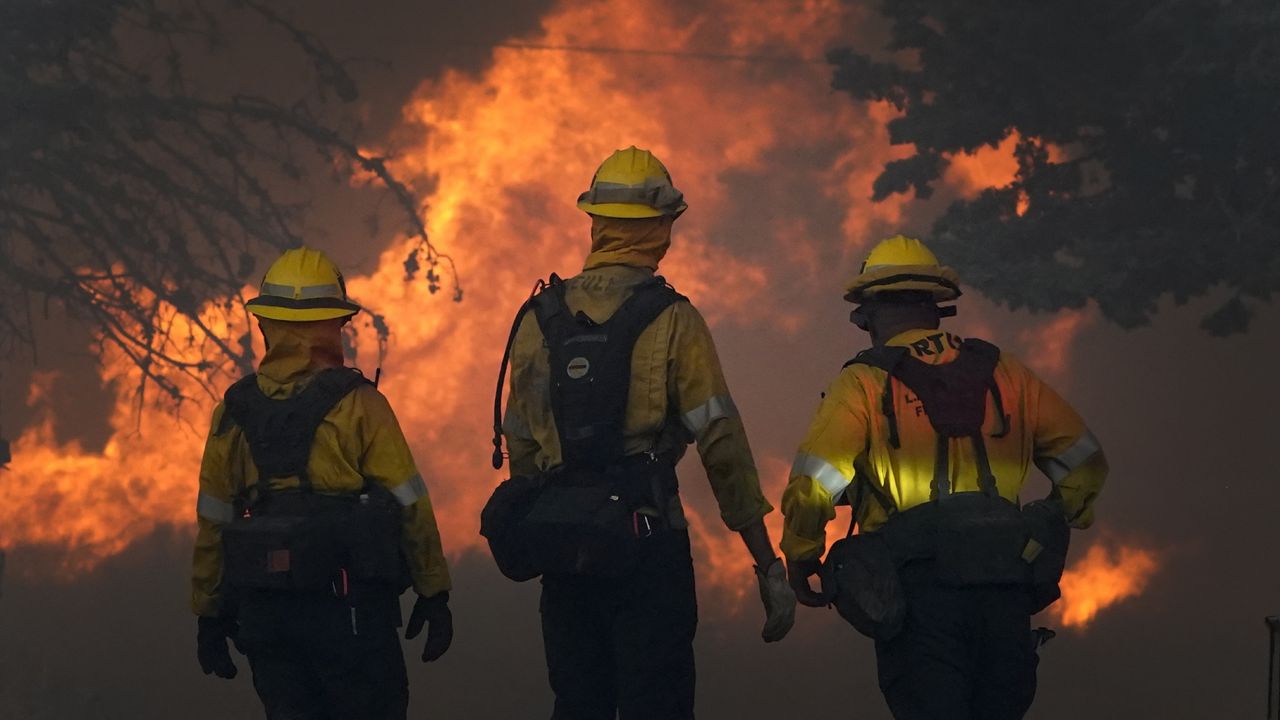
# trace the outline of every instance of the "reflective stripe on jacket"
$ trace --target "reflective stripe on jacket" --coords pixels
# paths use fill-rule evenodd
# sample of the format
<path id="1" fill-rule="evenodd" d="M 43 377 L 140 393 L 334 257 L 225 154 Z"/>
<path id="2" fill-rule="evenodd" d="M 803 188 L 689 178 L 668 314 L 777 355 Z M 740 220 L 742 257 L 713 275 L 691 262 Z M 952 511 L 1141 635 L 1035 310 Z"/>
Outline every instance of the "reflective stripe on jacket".
<path id="1" fill-rule="evenodd" d="M 919 400 L 903 384 L 895 381 L 894 404 L 901 446 L 893 449 L 888 438 L 888 421 L 881 408 L 886 372 L 860 363 L 845 368 L 827 390 L 796 457 L 781 505 L 785 519 L 781 548 L 791 561 L 820 557 L 825 549 L 825 527 L 835 515 L 834 504 L 846 493 L 853 498 L 859 483 L 865 483 L 859 521 L 864 531 L 874 531 L 886 521 L 887 513 L 870 490 L 878 490 L 882 499 L 901 511 L 929 501 L 938 440 Z M 1003 353 L 994 375 L 1010 420 L 1008 434 L 996 438 L 1001 426 L 990 395 L 984 428 L 984 439 L 1000 495 L 1016 501 L 1033 465 L 1048 475 L 1073 527 L 1084 528 L 1093 522 L 1092 504 L 1101 489 L 1108 470 L 1103 449 L 1076 412 L 1055 392 L 1008 353 Z M 933 365 L 949 362 L 957 357 L 960 338 L 939 330 L 912 330 L 894 337 L 888 344 L 910 348 L 914 356 Z M 949 475 L 953 492 L 978 491 L 973 445 L 964 438 L 950 441 Z"/>
<path id="2" fill-rule="evenodd" d="M 632 353 L 632 373 L 624 428 L 625 450 L 629 454 L 651 451 L 681 453 L 690 439 L 695 439 L 724 523 L 735 530 L 751 525 L 773 509 L 760 490 L 758 476 L 743 424 L 730 396 L 707 324 L 689 302 L 680 301 L 663 311 L 640 335 Z M 521 323 L 512 351 L 510 388 L 504 426 L 514 474 L 532 474 L 561 464 L 560 446 L 549 398 L 548 353 L 536 318 L 530 312 Z M 593 266 L 567 281 L 566 302 L 574 312 L 582 311 L 599 323 L 608 319 L 640 283 L 654 276 L 650 268 L 627 265 Z M 670 508 L 672 524 L 680 528 L 687 525 L 677 497 Z"/>
<path id="3" fill-rule="evenodd" d="M 331 410 L 317 431 L 307 469 L 316 493 L 358 494 L 367 480 L 384 485 L 402 504 L 403 544 L 415 591 L 427 597 L 450 588 L 450 578 L 426 484 L 418 472 L 406 440 L 386 398 L 371 385 L 363 385 L 344 398 Z M 197 503 L 198 528 L 193 559 L 191 606 L 199 616 L 218 613 L 223 569 L 222 527 L 234 518 L 234 501 L 241 488 L 252 487 L 259 477 L 243 432 L 233 424 L 219 435 L 224 409 L 221 404 L 215 409 L 201 465 Z M 258 385 L 269 397 L 288 397 L 302 388 L 314 371 L 300 369 L 297 356 L 281 360 L 280 355 L 306 351 L 305 341 L 292 348 L 287 338 L 273 338 L 272 350 L 264 360 L 258 376 Z M 297 488 L 296 477 L 273 481 L 273 489 Z M 294 368 L 286 374 L 278 371 L 291 360 Z"/>

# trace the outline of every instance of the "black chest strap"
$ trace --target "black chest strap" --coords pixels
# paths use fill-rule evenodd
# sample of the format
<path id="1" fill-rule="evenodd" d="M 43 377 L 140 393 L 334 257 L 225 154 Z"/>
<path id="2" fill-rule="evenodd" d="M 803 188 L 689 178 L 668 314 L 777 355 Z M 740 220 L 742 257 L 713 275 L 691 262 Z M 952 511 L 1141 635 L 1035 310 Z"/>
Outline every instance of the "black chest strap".
<path id="1" fill-rule="evenodd" d="M 361 385 L 370 383 L 359 371 L 351 368 L 333 368 L 317 373 L 300 393 L 283 400 L 269 398 L 258 387 L 255 374 L 236 381 L 224 395 L 225 417 L 241 428 L 249 445 L 252 458 L 258 472 L 258 499 L 264 498 L 271 493 L 270 480 L 297 476 L 301 492 L 311 492 L 313 487 L 307 470 L 316 433 L 326 417 L 339 402 Z"/>
<path id="2" fill-rule="evenodd" d="M 990 392 L 1002 426 L 992 437 L 1002 437 L 1009 432 L 1009 416 L 1005 413 L 1002 397 L 994 376 L 1001 352 L 997 347 L 982 340 L 968 339 L 961 343 L 958 356 L 950 363 L 932 365 L 915 358 L 907 348 L 883 346 L 866 350 L 844 365 L 863 364 L 882 369 L 887 375 L 881 400 L 882 411 L 888 423 L 890 445 L 896 449 L 901 447 L 894 401 L 895 381 L 907 387 L 920 401 L 937 437 L 931 496 L 936 499 L 950 494 L 949 463 L 950 439 L 967 437 L 973 444 L 978 471 L 978 487 L 990 497 L 998 494 L 982 431 L 986 412 L 986 397 Z"/>

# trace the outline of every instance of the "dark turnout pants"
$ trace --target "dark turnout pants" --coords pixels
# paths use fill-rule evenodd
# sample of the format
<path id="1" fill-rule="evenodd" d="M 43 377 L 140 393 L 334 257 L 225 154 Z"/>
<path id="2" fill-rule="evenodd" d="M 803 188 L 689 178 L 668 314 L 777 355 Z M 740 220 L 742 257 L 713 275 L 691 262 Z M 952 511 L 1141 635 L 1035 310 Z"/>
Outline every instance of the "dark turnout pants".
<path id="1" fill-rule="evenodd" d="M 240 599 L 241 628 L 236 645 L 247 655 L 253 676 L 253 683 L 270 720 L 404 720 L 407 712 L 408 681 L 397 629 L 399 622 L 398 599 L 389 591 L 382 591 L 355 603 L 354 616 L 352 604 L 329 593 L 298 594 L 259 592 Z"/>
<path id="2" fill-rule="evenodd" d="M 689 537 L 687 531 L 665 531 L 643 541 L 639 562 L 634 572 L 620 580 L 561 576 L 544 577 L 541 606 L 543 633 L 551 687 L 556 696 L 553 720 L 598 720 L 619 717 L 623 720 L 681 720 L 693 718 L 695 673 L 692 643 L 696 631 L 697 613 Z"/>
<path id="3" fill-rule="evenodd" d="M 876 643 L 880 687 L 896 720 L 1018 720 L 1024 717 L 1034 698 L 1038 657 L 1032 643 L 1030 628 L 1030 590 L 1022 586 L 998 585 L 951 587 L 934 582 L 929 564 L 904 567 L 903 580 L 908 607 L 907 620 L 901 633 L 889 641 Z"/>

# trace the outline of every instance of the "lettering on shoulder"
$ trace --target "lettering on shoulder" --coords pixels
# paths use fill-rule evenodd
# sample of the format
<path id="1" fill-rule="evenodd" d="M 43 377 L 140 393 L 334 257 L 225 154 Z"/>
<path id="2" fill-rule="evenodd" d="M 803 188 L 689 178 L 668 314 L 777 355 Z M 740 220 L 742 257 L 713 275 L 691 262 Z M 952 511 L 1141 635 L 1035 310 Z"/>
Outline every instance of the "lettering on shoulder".
<path id="1" fill-rule="evenodd" d="M 964 339 L 950 333 L 940 332 L 928 336 L 911 344 L 910 348 L 913 354 L 918 357 L 925 357 L 937 355 L 943 353 L 947 347 L 958 350 Z"/>

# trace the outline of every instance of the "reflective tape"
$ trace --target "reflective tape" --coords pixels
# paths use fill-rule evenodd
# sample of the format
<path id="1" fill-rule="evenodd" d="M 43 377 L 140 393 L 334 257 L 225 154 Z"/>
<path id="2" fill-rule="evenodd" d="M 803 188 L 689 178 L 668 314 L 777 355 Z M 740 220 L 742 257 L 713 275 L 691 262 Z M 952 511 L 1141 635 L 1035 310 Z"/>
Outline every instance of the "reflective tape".
<path id="1" fill-rule="evenodd" d="M 702 405 L 684 414 L 682 419 L 686 427 L 697 436 L 703 431 L 715 420 L 727 417 L 736 417 L 738 413 L 737 409 L 730 395 L 721 395 L 713 397 Z"/>
<path id="2" fill-rule="evenodd" d="M 1036 465 L 1056 484 L 1065 478 L 1075 469 L 1091 458 L 1096 453 L 1101 450 L 1100 443 L 1091 432 L 1087 432 L 1069 448 L 1055 457 L 1043 456 L 1035 458 Z"/>
<path id="3" fill-rule="evenodd" d="M 329 297 L 338 298 L 344 297 L 341 287 L 336 284 L 330 284 L 296 287 L 295 286 L 264 282 L 260 289 L 261 294 L 270 296 L 300 299 L 312 299 Z"/>
<path id="4" fill-rule="evenodd" d="M 805 453 L 801 453 L 796 456 L 791 471 L 792 477 L 801 475 L 811 477 L 821 485 L 831 495 L 833 502 L 840 497 L 841 493 L 851 484 L 852 476 L 847 476 L 826 461 L 819 457 Z"/>
<path id="5" fill-rule="evenodd" d="M 198 516 L 214 522 L 226 524 L 232 522 L 235 516 L 234 507 L 231 503 L 214 497 L 205 493 L 199 493 L 196 510 Z"/>
<path id="6" fill-rule="evenodd" d="M 595 180 L 590 189 L 579 196 L 578 202 L 592 204 L 607 204 L 616 203 L 645 205 L 660 211 L 673 211 L 684 205 L 682 193 L 674 188 L 668 177 L 648 177 L 640 185 L 632 185 Z"/>
<path id="7" fill-rule="evenodd" d="M 392 493 L 403 506 L 408 506 L 412 505 L 422 498 L 428 495 L 427 487 L 421 475 L 415 475 L 410 479 L 391 489 Z"/>

